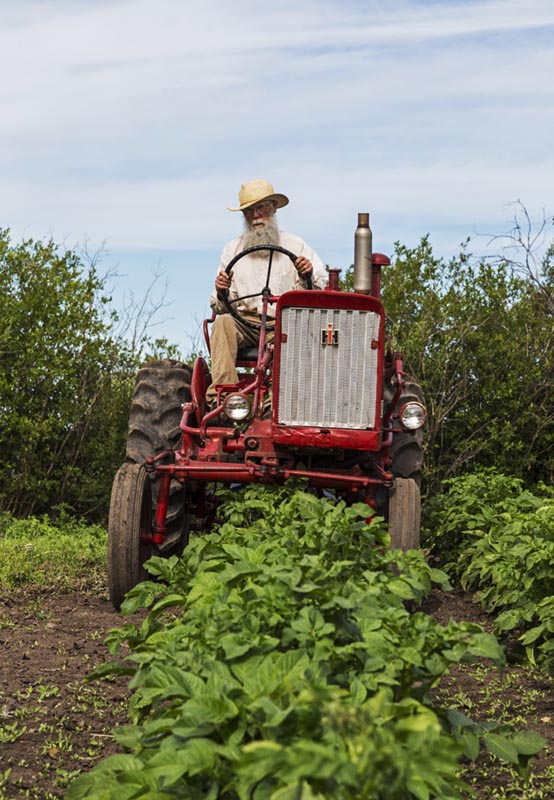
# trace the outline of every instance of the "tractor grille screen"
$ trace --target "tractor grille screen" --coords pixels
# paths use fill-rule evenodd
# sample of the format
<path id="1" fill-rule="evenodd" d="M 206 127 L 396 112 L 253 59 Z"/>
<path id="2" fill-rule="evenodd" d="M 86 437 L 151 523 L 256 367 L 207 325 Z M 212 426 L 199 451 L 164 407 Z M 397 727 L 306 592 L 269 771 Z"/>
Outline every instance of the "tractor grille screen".
<path id="1" fill-rule="evenodd" d="M 364 429 L 375 427 L 376 401 L 376 387 L 379 351 L 371 345 L 379 336 L 380 315 L 371 311 L 357 311 L 342 309 L 323 309 L 289 307 L 282 310 L 282 336 L 279 379 L 278 422 L 287 425 Z"/>

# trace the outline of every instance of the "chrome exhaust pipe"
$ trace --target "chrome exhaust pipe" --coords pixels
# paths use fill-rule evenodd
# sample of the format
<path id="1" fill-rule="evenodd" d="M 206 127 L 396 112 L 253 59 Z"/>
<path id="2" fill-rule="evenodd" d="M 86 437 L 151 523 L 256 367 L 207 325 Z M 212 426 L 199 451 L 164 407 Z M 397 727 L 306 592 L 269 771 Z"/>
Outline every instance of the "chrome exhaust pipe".
<path id="1" fill-rule="evenodd" d="M 372 261 L 372 233 L 369 224 L 369 213 L 358 213 L 358 226 L 355 233 L 354 254 L 354 291 L 364 294 L 371 294 Z"/>

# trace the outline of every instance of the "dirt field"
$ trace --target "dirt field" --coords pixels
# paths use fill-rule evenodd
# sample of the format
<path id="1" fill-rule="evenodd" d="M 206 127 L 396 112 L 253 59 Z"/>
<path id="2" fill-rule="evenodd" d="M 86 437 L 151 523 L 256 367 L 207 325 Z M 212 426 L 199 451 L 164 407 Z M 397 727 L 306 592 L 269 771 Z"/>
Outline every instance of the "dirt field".
<path id="1" fill-rule="evenodd" d="M 52 593 L 21 592 L 2 598 L 0 606 L 0 799 L 31 798 L 46 800 L 63 796 L 66 786 L 78 772 L 90 769 L 97 761 L 115 750 L 110 734 L 112 729 L 126 720 L 127 682 L 125 678 L 99 683 L 82 683 L 94 667 L 110 659 L 102 640 L 108 630 L 119 625 L 123 619 L 114 612 L 105 594 L 94 595 L 83 593 L 61 595 Z M 448 678 L 437 692 L 442 702 L 452 704 L 474 718 L 502 720 L 538 731 L 549 740 L 549 747 L 537 761 L 530 785 L 526 788 L 497 762 L 484 758 L 467 772 L 466 778 L 475 788 L 477 798 L 554 798 L 554 681 L 529 669 L 509 668 L 501 680 L 496 671 L 480 666 L 458 670 Z M 445 624 L 449 619 L 470 620 L 490 628 L 488 618 L 462 593 L 445 594 L 435 591 L 424 609 Z"/>

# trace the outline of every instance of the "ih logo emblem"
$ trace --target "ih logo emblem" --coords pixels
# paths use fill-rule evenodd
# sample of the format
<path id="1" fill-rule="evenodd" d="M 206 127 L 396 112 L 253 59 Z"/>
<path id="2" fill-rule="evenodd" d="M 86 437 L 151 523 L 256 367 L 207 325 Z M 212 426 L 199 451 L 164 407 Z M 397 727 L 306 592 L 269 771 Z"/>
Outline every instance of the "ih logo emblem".
<path id="1" fill-rule="evenodd" d="M 324 345 L 338 345 L 339 335 L 338 337 L 339 332 L 334 327 L 332 323 L 328 323 L 327 328 L 321 331 L 321 343 Z"/>

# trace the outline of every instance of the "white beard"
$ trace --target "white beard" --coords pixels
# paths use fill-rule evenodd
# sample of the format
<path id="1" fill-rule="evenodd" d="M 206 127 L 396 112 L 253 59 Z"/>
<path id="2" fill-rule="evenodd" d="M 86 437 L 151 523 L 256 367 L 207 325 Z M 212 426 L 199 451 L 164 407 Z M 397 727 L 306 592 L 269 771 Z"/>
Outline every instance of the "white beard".
<path id="1" fill-rule="evenodd" d="M 246 249 L 256 246 L 278 246 L 280 242 L 280 233 L 275 218 L 271 217 L 264 225 L 253 225 L 245 219 L 245 231 L 242 237 L 241 245 L 242 249 Z M 251 254 L 252 256 L 267 259 L 268 251 L 261 250 Z"/>

